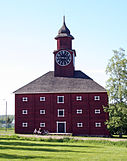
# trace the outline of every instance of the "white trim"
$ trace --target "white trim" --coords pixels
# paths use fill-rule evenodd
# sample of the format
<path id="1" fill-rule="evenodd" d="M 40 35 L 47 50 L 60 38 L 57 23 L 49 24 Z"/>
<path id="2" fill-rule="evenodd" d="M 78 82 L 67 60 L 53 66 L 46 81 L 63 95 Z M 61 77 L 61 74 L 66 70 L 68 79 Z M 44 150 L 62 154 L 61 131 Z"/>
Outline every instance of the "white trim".
<path id="1" fill-rule="evenodd" d="M 60 117 L 64 117 L 64 109 L 58 109 L 57 112 L 57 116 Z M 61 111 L 63 112 L 63 115 L 59 115 L 60 110 Z"/>
<path id="2" fill-rule="evenodd" d="M 75 68 L 75 55 L 73 50 L 73 64 Z"/>
<path id="3" fill-rule="evenodd" d="M 40 97 L 40 101 L 45 101 L 47 99 L 44 97 Z"/>
<path id="4" fill-rule="evenodd" d="M 101 127 L 101 123 L 99 122 L 98 124 L 96 121 L 95 126 L 96 127 Z"/>
<path id="5" fill-rule="evenodd" d="M 40 110 L 40 114 L 45 114 L 45 110 Z"/>
<path id="6" fill-rule="evenodd" d="M 100 114 L 100 109 L 95 109 L 95 114 Z"/>
<path id="7" fill-rule="evenodd" d="M 80 94 L 93 93 L 106 93 L 107 95 L 107 91 L 105 90 L 103 91 L 83 91 L 85 92 L 80 91 L 82 92 L 78 91 L 80 92 L 75 91 L 71 91 L 67 92 L 69 91 L 62 92 L 62 94 L 70 93 L 73 94 L 78 93 L 76 94 L 82 93 Z M 59 95 L 60 91 L 56 92 L 57 91 L 51 92 L 15 92 L 15 91 L 12 93 L 19 94 L 43 94 L 41 93 L 45 94 L 56 93 L 54 94 L 58 93 Z"/>
<path id="8" fill-rule="evenodd" d="M 40 122 L 40 127 L 45 127 L 45 122 L 41 123 Z"/>
<path id="9" fill-rule="evenodd" d="M 22 110 L 22 114 L 28 114 L 28 110 Z"/>
<path id="10" fill-rule="evenodd" d="M 76 99 L 77 101 L 81 101 L 82 100 L 82 96 L 76 96 Z"/>
<path id="11" fill-rule="evenodd" d="M 57 96 L 57 103 L 64 103 L 64 96 Z M 62 98 L 62 102 L 59 101 L 59 98 Z"/>
<path id="12" fill-rule="evenodd" d="M 28 127 L 28 123 L 26 122 L 24 123 L 22 123 L 22 127 Z"/>
<path id="13" fill-rule="evenodd" d="M 83 127 L 83 123 L 77 123 L 77 127 Z"/>
<path id="14" fill-rule="evenodd" d="M 57 123 L 57 134 L 58 132 L 58 124 L 60 123 L 64 123 L 64 131 L 66 134 L 66 121 L 59 121 L 55 122 Z"/>
<path id="15" fill-rule="evenodd" d="M 82 114 L 82 109 L 77 109 L 77 114 Z"/>
<path id="16" fill-rule="evenodd" d="M 100 96 L 94 96 L 94 100 L 98 100 L 96 101 L 100 100 Z"/>
<path id="17" fill-rule="evenodd" d="M 22 100 L 23 102 L 27 102 L 28 101 L 28 97 L 22 97 Z"/>

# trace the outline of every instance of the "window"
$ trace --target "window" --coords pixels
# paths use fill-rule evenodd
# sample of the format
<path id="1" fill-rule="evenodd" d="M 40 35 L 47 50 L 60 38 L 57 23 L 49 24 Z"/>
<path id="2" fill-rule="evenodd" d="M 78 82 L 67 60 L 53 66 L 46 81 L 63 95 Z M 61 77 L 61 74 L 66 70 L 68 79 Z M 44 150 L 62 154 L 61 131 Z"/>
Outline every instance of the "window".
<path id="1" fill-rule="evenodd" d="M 45 114 L 45 110 L 40 110 L 40 114 Z"/>
<path id="2" fill-rule="evenodd" d="M 77 114 L 82 114 L 82 109 L 77 109 Z"/>
<path id="3" fill-rule="evenodd" d="M 83 127 L 83 123 L 77 123 L 77 127 Z"/>
<path id="4" fill-rule="evenodd" d="M 101 123 L 95 123 L 95 127 L 101 127 Z"/>
<path id="5" fill-rule="evenodd" d="M 22 110 L 22 114 L 28 114 L 28 111 L 26 110 Z"/>
<path id="6" fill-rule="evenodd" d="M 77 101 L 81 101 L 82 100 L 82 96 L 76 96 L 76 99 Z"/>
<path id="7" fill-rule="evenodd" d="M 45 97 L 40 97 L 40 101 L 45 101 Z"/>
<path id="8" fill-rule="evenodd" d="M 27 102 L 28 101 L 28 97 L 22 97 L 22 100 L 23 102 Z"/>
<path id="9" fill-rule="evenodd" d="M 94 100 L 100 100 L 100 96 L 94 96 Z"/>
<path id="10" fill-rule="evenodd" d="M 100 109 L 95 109 L 95 114 L 100 114 Z"/>
<path id="11" fill-rule="evenodd" d="M 40 127 L 45 127 L 45 123 L 40 123 Z"/>
<path id="12" fill-rule="evenodd" d="M 64 96 L 57 96 L 57 103 L 64 103 Z"/>
<path id="13" fill-rule="evenodd" d="M 28 127 L 28 123 L 22 123 L 22 127 Z"/>
<path id="14" fill-rule="evenodd" d="M 64 109 L 58 109 L 58 117 L 64 117 Z"/>

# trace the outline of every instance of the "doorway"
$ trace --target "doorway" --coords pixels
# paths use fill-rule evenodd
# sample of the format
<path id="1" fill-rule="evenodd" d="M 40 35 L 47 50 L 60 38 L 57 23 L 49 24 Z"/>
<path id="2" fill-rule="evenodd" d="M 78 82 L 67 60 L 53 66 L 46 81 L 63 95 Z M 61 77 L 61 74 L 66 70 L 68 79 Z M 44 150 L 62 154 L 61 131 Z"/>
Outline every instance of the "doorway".
<path id="1" fill-rule="evenodd" d="M 66 122 L 59 122 L 58 120 L 57 125 L 57 133 L 66 133 Z"/>

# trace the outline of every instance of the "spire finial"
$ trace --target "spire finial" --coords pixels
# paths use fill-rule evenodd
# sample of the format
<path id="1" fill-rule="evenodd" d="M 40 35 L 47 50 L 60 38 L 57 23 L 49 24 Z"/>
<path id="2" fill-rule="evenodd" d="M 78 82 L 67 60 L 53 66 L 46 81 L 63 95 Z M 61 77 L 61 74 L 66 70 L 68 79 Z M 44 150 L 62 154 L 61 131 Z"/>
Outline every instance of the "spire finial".
<path id="1" fill-rule="evenodd" d="M 60 38 L 61 37 L 70 37 L 71 39 L 75 39 L 74 38 L 70 33 L 70 31 L 67 27 L 65 23 L 65 16 L 63 16 L 63 24 L 61 28 L 59 29 L 58 34 L 55 38 L 56 39 Z"/>
<path id="2" fill-rule="evenodd" d="M 65 24 L 65 16 L 63 16 L 63 24 Z"/>

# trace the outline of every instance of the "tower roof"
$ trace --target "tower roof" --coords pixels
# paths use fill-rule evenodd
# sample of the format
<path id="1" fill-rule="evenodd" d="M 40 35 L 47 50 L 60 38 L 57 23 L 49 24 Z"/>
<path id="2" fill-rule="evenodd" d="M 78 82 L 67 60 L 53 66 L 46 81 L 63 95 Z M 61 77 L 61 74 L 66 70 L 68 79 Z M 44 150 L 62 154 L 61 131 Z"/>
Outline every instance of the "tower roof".
<path id="1" fill-rule="evenodd" d="M 61 37 L 70 37 L 71 39 L 75 39 L 74 38 L 70 33 L 70 31 L 67 27 L 65 21 L 65 16 L 63 16 L 63 26 L 59 29 L 58 34 L 55 38 L 56 39 L 60 38 Z"/>

